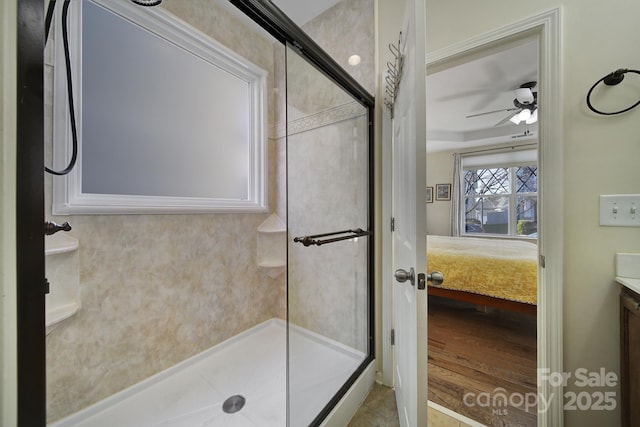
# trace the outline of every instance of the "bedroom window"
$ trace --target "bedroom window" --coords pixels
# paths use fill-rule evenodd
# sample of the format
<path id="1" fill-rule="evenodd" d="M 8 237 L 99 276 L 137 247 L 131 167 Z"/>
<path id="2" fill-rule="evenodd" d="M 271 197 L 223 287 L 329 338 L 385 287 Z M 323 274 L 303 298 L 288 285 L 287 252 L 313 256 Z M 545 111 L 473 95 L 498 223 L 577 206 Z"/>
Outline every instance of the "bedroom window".
<path id="1" fill-rule="evenodd" d="M 485 234 L 506 236 L 537 237 L 537 167 L 534 163 L 529 165 L 485 167 L 479 168 L 464 168 L 462 172 L 462 207 L 461 212 L 464 225 L 463 233 L 469 235 Z"/>

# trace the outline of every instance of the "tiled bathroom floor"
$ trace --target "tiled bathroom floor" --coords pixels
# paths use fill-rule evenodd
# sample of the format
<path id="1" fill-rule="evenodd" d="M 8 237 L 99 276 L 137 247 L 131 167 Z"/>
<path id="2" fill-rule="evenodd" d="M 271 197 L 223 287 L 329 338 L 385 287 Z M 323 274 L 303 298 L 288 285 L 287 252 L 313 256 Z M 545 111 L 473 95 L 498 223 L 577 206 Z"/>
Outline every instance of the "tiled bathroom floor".
<path id="1" fill-rule="evenodd" d="M 86 409 L 50 426 L 55 427 L 169 426 L 176 427 L 216 426 L 225 427 L 282 427 L 286 425 L 286 325 L 280 319 L 272 319 L 225 342 Z M 343 346 L 300 328 L 292 327 L 290 331 L 289 347 L 296 350 L 290 366 L 292 404 L 291 425 L 308 425 L 316 415 L 361 362 L 365 357 Z M 231 414 L 223 412 L 223 402 L 233 395 L 242 395 L 247 401 L 240 411 Z"/>
<path id="2" fill-rule="evenodd" d="M 348 427 L 400 427 L 397 411 L 394 390 L 390 388 L 377 384 L 376 383 L 364 402 L 348 425 Z M 428 409 L 428 427 L 477 427 L 482 424 L 472 422 L 468 423 L 455 418 L 435 408 L 430 405 Z"/>

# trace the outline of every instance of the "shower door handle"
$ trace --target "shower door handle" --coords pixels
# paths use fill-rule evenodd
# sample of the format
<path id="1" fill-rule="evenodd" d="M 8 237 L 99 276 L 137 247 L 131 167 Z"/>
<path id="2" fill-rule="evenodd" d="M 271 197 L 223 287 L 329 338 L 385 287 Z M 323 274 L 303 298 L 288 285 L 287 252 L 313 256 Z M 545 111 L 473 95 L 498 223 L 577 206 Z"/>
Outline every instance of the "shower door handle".
<path id="1" fill-rule="evenodd" d="M 306 247 L 313 245 L 319 246 L 324 244 L 337 242 L 345 240 L 348 240 L 364 236 L 370 236 L 371 232 L 358 228 L 356 229 L 352 229 L 320 234 L 301 237 L 295 237 L 292 241 L 303 244 Z M 327 237 L 331 237 L 333 238 L 325 238 Z M 333 236 L 339 236 L 337 237 L 332 237 Z"/>

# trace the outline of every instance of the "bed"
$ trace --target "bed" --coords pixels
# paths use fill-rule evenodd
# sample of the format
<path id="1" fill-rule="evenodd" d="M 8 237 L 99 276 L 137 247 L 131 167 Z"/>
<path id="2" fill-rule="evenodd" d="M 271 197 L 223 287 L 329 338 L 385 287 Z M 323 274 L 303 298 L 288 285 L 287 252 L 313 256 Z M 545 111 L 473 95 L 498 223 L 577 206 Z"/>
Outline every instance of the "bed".
<path id="1" fill-rule="evenodd" d="M 517 240 L 438 236 L 428 235 L 427 240 L 427 260 L 429 271 L 441 271 L 444 276 L 444 282 L 440 285 L 428 285 L 428 294 L 463 301 L 532 314 L 536 314 L 537 292 L 537 245 L 532 242 Z"/>

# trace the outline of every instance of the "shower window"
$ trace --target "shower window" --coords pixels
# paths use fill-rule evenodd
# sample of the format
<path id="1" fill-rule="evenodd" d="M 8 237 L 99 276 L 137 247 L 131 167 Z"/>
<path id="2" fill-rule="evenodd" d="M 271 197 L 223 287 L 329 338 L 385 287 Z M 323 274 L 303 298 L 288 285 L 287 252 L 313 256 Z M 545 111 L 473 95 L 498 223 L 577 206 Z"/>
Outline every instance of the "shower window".
<path id="1" fill-rule="evenodd" d="M 266 211 L 265 156 L 266 72 L 260 68 L 159 8 L 143 9 L 128 2 L 110 2 L 102 0 L 85 0 L 72 3 L 70 14 L 71 68 L 78 122 L 79 146 L 78 166 L 68 177 L 54 180 L 54 214 L 85 213 L 245 212 Z M 68 162 L 71 143 L 68 106 L 66 100 L 67 84 L 61 33 L 57 35 L 54 95 L 54 169 Z"/>

